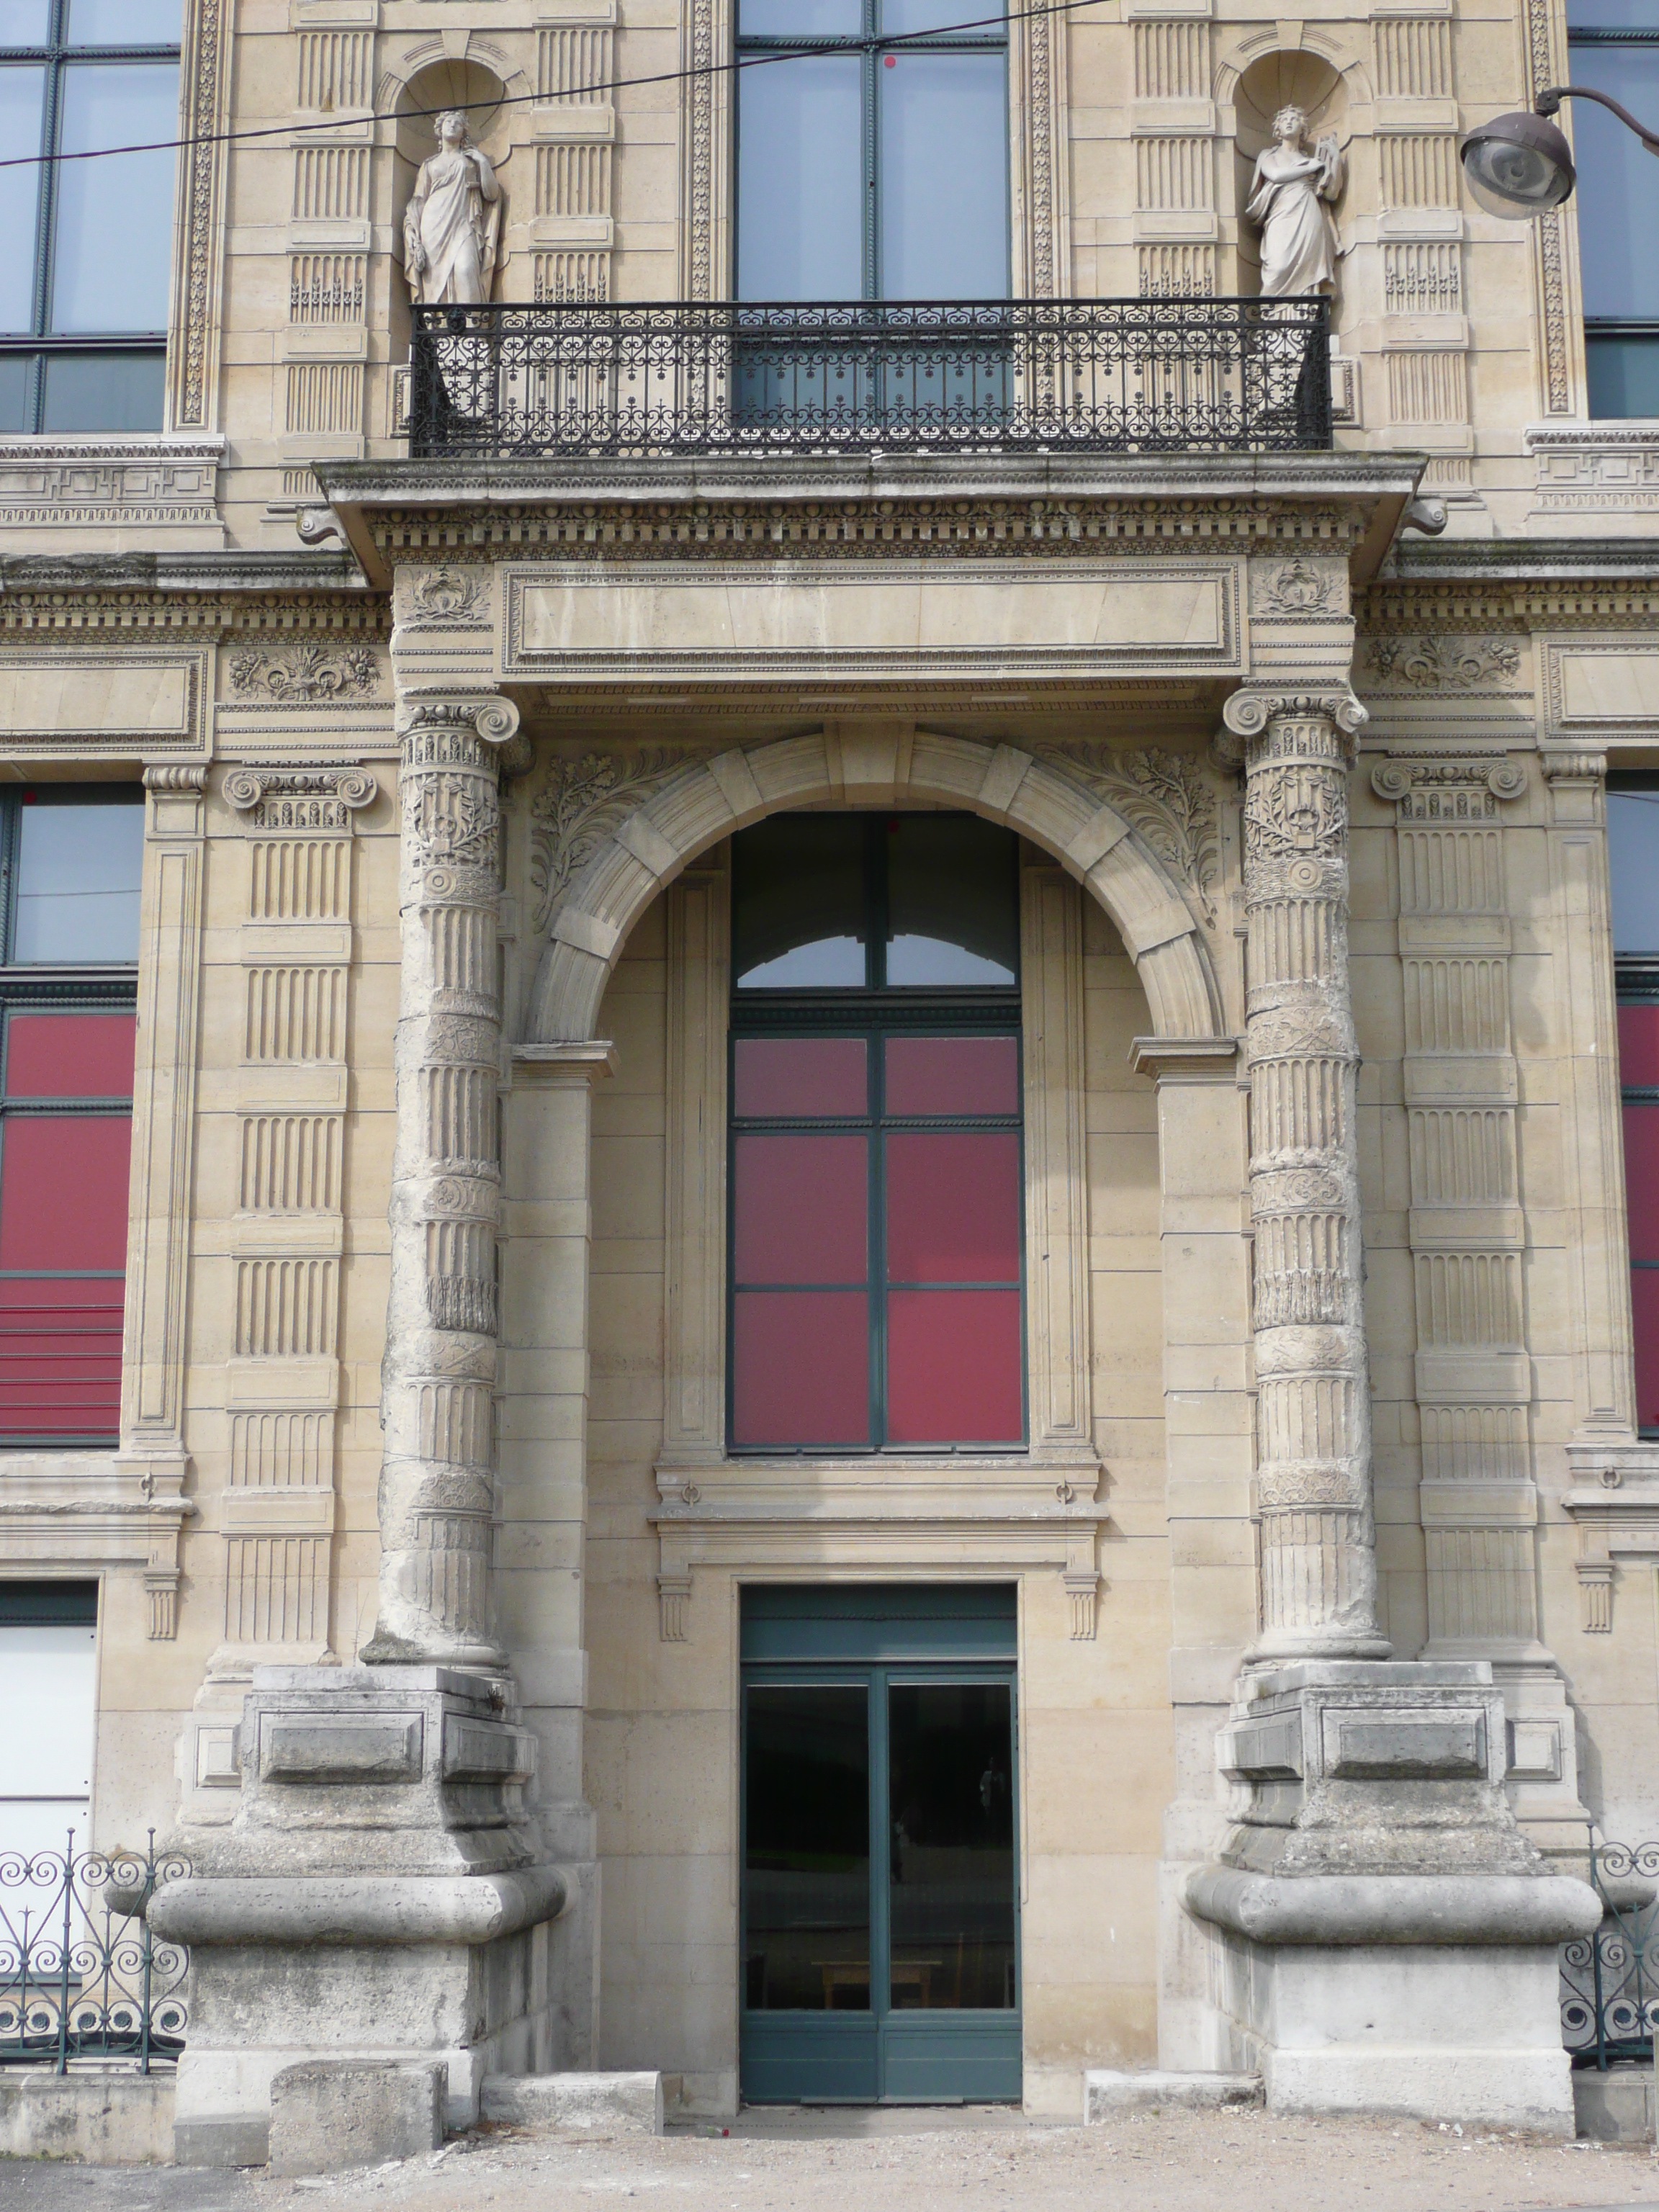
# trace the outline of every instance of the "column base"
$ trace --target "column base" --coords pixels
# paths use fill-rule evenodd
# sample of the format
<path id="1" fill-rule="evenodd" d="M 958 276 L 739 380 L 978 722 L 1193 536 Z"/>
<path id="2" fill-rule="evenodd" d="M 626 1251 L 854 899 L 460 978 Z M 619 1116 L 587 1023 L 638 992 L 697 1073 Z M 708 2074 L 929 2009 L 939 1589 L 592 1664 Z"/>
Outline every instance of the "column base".
<path id="1" fill-rule="evenodd" d="M 1396 2112 L 1572 2134 L 1572 2083 L 1559 2026 L 1558 1948 L 1599 1925 L 1602 1905 L 1587 1884 L 1553 1869 L 1518 1826 L 1502 1786 L 1508 1757 L 1503 1696 L 1486 1661 L 1309 1663 L 1244 1675 L 1218 1743 L 1221 1766 L 1236 1790 L 1233 1821 L 1215 1857 L 1185 1875 L 1182 1903 L 1208 1951 L 1207 2036 L 1212 2064 L 1260 2074 L 1273 2111 Z"/>
<path id="2" fill-rule="evenodd" d="M 257 1668 L 237 1731 L 242 1788 L 229 1827 L 186 1829 L 174 1841 L 191 1871 L 156 1890 L 147 1915 L 160 1936 L 190 1947 L 188 2037 L 177 2075 L 174 2154 L 179 2164 L 242 2165 L 265 2161 L 273 2077 L 301 2061 L 440 2062 L 447 2069 L 447 2124 L 475 2123 L 484 2074 L 543 2073 L 591 2061 L 592 1929 L 584 1924 L 596 1902 L 590 1869 L 556 1864 L 523 1796 L 535 1766 L 535 1739 L 519 1724 L 509 1680 L 425 1667 Z"/>

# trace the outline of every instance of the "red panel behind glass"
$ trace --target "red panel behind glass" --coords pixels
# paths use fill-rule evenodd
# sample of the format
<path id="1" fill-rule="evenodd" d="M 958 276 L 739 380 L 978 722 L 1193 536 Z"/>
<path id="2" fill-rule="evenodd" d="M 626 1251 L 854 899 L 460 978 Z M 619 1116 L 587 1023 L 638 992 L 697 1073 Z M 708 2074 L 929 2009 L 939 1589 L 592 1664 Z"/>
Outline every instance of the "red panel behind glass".
<path id="1" fill-rule="evenodd" d="M 124 1269 L 125 1261 L 131 1131 L 130 1116 L 105 1115 L 8 1115 L 0 1146 L 0 1269 Z"/>
<path id="2" fill-rule="evenodd" d="M 897 1132 L 886 1136 L 887 1278 L 890 1281 L 1018 1283 L 1019 1274 L 1019 1139 L 1013 1132 Z"/>
<path id="3" fill-rule="evenodd" d="M 1659 1087 L 1659 1003 L 1623 1002 L 1617 1007 L 1620 1078 L 1624 1085 Z"/>
<path id="4" fill-rule="evenodd" d="M 734 1302 L 732 1442 L 736 1444 L 866 1444 L 869 1443 L 868 1306 L 863 1291 L 738 1292 Z"/>
<path id="5" fill-rule="evenodd" d="M 888 1295 L 887 1428 L 889 1441 L 900 1443 L 1017 1443 L 1024 1437 L 1020 1298 L 1018 1290 L 895 1291 Z"/>
<path id="6" fill-rule="evenodd" d="M 894 1115 L 1012 1115 L 1019 1112 L 1018 1053 L 1015 1037 L 891 1037 L 885 1045 L 885 1108 Z"/>
<path id="7" fill-rule="evenodd" d="M 1632 1258 L 1659 1260 L 1659 1106 L 1626 1104 L 1622 1111 L 1630 1244 Z"/>
<path id="8" fill-rule="evenodd" d="M 118 1432 L 121 1367 L 123 1285 L 118 1279 L 0 1280 L 0 1437 L 114 1437 Z"/>
<path id="9" fill-rule="evenodd" d="M 744 1284 L 864 1284 L 867 1275 L 867 1139 L 863 1134 L 744 1134 L 734 1144 L 734 1281 Z"/>
<path id="10" fill-rule="evenodd" d="M 13 1012 L 6 1026 L 5 1090 L 9 1097 L 131 1097 L 133 1088 L 136 1016 L 131 1013 L 60 1014 Z"/>
<path id="11" fill-rule="evenodd" d="M 862 1115 L 867 1111 L 866 1042 L 862 1037 L 846 1038 L 744 1038 L 735 1042 L 733 1055 L 733 1111 L 738 1118 Z"/>

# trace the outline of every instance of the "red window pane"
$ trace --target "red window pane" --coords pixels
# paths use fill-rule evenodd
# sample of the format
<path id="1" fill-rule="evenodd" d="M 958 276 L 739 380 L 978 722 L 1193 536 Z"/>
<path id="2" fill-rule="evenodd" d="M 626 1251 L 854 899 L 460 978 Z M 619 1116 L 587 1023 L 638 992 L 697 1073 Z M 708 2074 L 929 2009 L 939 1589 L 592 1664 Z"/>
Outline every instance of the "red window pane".
<path id="1" fill-rule="evenodd" d="M 887 1435 L 896 1443 L 1016 1443 L 1023 1438 L 1021 1305 L 1018 1290 L 895 1291 L 887 1297 Z"/>
<path id="2" fill-rule="evenodd" d="M 6 1027 L 5 1090 L 9 1097 L 131 1097 L 133 1088 L 136 1016 L 130 1013 L 92 1014 L 12 1013 Z"/>
<path id="3" fill-rule="evenodd" d="M 1019 1111 L 1018 1053 L 1015 1037 L 892 1037 L 885 1045 L 885 1103 L 890 1115 L 1014 1115 Z"/>
<path id="4" fill-rule="evenodd" d="M 1632 1257 L 1641 1259 L 1659 1259 L 1659 1106 L 1626 1105 L 1623 1109 L 1623 1120 L 1627 1209 Z"/>
<path id="5" fill-rule="evenodd" d="M 736 1445 L 868 1444 L 868 1305 L 863 1291 L 739 1292 L 734 1301 L 732 1441 Z"/>
<path id="6" fill-rule="evenodd" d="M 734 1145 L 734 1280 L 740 1284 L 860 1284 L 867 1279 L 867 1139 L 861 1134 L 740 1135 Z"/>
<path id="7" fill-rule="evenodd" d="M 0 1148 L 0 1268 L 65 1271 L 125 1267 L 127 1230 L 131 1117 L 101 1115 L 10 1115 L 5 1121 Z"/>
<path id="8" fill-rule="evenodd" d="M 905 1132 L 886 1136 L 887 1279 L 895 1282 L 1017 1282 L 1019 1275 L 1019 1141 L 1015 1133 Z"/>
<path id="9" fill-rule="evenodd" d="M 735 1042 L 733 1061 L 733 1111 L 738 1118 L 764 1118 L 803 1115 L 863 1115 L 867 1110 L 866 1043 L 862 1037 L 848 1038 L 744 1038 Z"/>
<path id="10" fill-rule="evenodd" d="M 1659 1269 L 1632 1269 L 1632 1285 L 1638 1424 L 1641 1428 L 1659 1428 Z"/>
<path id="11" fill-rule="evenodd" d="M 122 1346 L 123 1284 L 118 1279 L 0 1280 L 0 1438 L 114 1437 L 118 1433 Z"/>
<path id="12" fill-rule="evenodd" d="M 1617 1009 L 1620 1078 L 1626 1085 L 1659 1085 L 1659 1003 L 1631 1002 L 1620 1004 Z"/>

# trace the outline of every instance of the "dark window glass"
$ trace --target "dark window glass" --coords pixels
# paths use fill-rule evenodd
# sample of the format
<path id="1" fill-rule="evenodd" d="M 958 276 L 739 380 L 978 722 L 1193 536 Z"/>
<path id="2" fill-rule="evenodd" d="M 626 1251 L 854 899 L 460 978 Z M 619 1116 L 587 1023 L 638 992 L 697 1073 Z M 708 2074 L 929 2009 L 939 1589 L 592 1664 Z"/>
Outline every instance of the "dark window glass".
<path id="1" fill-rule="evenodd" d="M 0 172 L 0 231 L 12 249 L 0 258 L 0 425 L 28 432 L 148 432 L 161 428 L 179 98 L 179 0 L 0 0 L 0 44 L 12 52 L 0 65 L 0 132 L 9 152 L 40 152 L 40 165 Z M 155 151 L 116 152 L 136 144 Z"/>
<path id="2" fill-rule="evenodd" d="M 735 838 L 731 1155 L 731 1443 L 740 1450 L 1018 1445 L 1024 1437 L 1021 1107 L 1018 1036 L 1017 842 L 1010 832 L 968 817 L 778 817 Z M 818 982 L 825 945 L 857 951 L 840 989 Z M 893 948 L 927 950 L 894 976 Z M 770 978 L 792 975 L 793 993 Z"/>
<path id="3" fill-rule="evenodd" d="M 907 813 L 890 821 L 887 841 L 888 878 L 887 981 L 893 985 L 1012 985 L 1017 976 L 1018 921 L 1015 843 L 1007 831 L 971 815 Z"/>
<path id="4" fill-rule="evenodd" d="M 890 1819 L 890 2004 L 895 2008 L 1008 2009 L 1016 2003 L 1015 1905 L 1012 1687 L 1005 1683 L 893 1685 L 888 1689 Z"/>
<path id="5" fill-rule="evenodd" d="M 1651 155 L 1615 117 L 1589 100 L 1573 104 L 1571 118 L 1577 177 L 1576 191 L 1590 413 L 1601 420 L 1645 416 L 1659 412 L 1659 265 L 1648 248 Z M 1645 118 L 1659 106 L 1659 11 L 1650 0 L 1570 0 L 1569 44 L 1571 82 L 1607 93 Z"/>
<path id="6" fill-rule="evenodd" d="M 871 2004 L 869 1691 L 861 1683 L 845 1686 L 750 1686 L 747 1692 L 744 1826 L 744 2004 L 749 2010 L 869 2010 Z"/>
<path id="7" fill-rule="evenodd" d="M 132 962 L 137 957 L 143 811 L 124 793 L 116 804 L 82 803 L 69 793 L 59 799 L 30 795 L 19 808 L 11 961 L 15 963 Z"/>
<path id="8" fill-rule="evenodd" d="M 136 1017 L 132 1012 L 143 812 L 134 791 L 62 787 L 9 793 L 0 799 L 0 852 L 10 893 L 3 903 L 3 962 L 0 963 L 0 1446 L 112 1443 L 118 1434 Z"/>
<path id="9" fill-rule="evenodd" d="M 1626 1187 L 1631 1267 L 1638 1425 L 1644 1435 L 1659 1435 L 1659 779 L 1631 777 L 1609 785 L 1607 809 L 1613 933 L 1620 1003 L 1618 1012 Z"/>
<path id="10" fill-rule="evenodd" d="M 740 0 L 737 42 L 738 64 L 769 52 L 792 58 L 738 70 L 738 296 L 751 301 L 1000 299 L 1009 293 L 1006 34 L 1000 22 L 951 30 L 974 15 L 945 0 Z M 820 388 L 809 396 L 816 407 L 870 404 L 872 394 Z M 822 42 L 849 39 L 867 41 L 861 54 L 825 52 Z M 799 369 L 780 385 L 804 399 Z"/>
<path id="11" fill-rule="evenodd" d="M 736 837 L 733 847 L 733 981 L 739 988 L 857 988 L 866 982 L 866 836 L 864 818 L 850 815 L 783 814 Z"/>

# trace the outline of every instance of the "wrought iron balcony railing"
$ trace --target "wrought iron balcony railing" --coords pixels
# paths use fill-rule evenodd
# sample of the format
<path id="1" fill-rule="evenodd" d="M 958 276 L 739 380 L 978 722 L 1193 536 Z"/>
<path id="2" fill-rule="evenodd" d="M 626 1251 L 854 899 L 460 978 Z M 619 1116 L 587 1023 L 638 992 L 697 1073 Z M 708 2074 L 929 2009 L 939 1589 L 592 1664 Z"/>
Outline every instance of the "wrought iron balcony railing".
<path id="1" fill-rule="evenodd" d="M 523 458 L 891 453 L 1054 452 L 1156 454 L 1328 449 L 1333 441 L 1328 302 L 1313 298 L 769 305 L 720 303 L 437 306 L 415 309 L 410 392 L 410 454 Z"/>

